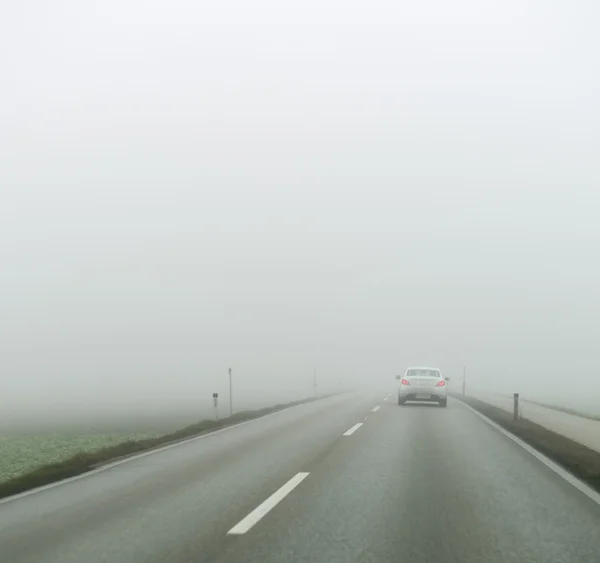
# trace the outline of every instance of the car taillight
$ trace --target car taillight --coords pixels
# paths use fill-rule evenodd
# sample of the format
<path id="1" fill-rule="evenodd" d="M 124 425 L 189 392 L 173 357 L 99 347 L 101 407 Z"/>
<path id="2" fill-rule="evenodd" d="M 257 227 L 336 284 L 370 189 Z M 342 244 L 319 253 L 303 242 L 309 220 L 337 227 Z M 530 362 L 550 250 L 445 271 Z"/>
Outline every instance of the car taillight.
<path id="1" fill-rule="evenodd" d="M 441 387 L 445 386 L 445 381 L 443 380 L 441 381 L 439 381 L 436 385 L 436 387 Z"/>
<path id="2" fill-rule="evenodd" d="M 410 383 L 407 379 L 403 378 L 402 377 L 401 384 L 404 385 L 410 385 Z"/>

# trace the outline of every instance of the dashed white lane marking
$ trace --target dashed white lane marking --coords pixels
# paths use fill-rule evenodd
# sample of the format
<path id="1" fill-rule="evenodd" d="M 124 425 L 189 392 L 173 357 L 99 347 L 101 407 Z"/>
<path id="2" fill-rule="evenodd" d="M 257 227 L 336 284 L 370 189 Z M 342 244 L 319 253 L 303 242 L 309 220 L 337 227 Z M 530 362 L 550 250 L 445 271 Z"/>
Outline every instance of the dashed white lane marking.
<path id="1" fill-rule="evenodd" d="M 349 429 L 342 435 L 345 436 L 349 436 L 351 435 L 363 425 L 363 423 L 357 423 Z"/>
<path id="2" fill-rule="evenodd" d="M 378 406 L 374 407 L 372 410 L 372 412 L 377 412 L 380 408 L 379 404 Z"/>
<path id="3" fill-rule="evenodd" d="M 242 535 L 246 533 L 289 494 L 310 474 L 307 472 L 300 472 L 292 478 L 232 528 L 228 532 L 229 535 Z"/>
<path id="4" fill-rule="evenodd" d="M 386 397 L 385 396 L 384 401 L 387 401 L 388 399 L 388 397 Z"/>

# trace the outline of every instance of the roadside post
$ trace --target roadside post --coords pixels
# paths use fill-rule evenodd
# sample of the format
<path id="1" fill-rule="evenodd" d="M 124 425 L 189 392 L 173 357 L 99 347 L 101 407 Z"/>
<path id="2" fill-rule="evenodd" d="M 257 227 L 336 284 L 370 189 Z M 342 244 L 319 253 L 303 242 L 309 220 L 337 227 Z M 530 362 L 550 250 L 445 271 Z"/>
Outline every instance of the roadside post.
<path id="1" fill-rule="evenodd" d="M 218 393 L 213 393 L 213 403 L 215 411 L 215 416 L 217 421 L 219 420 L 218 405 Z"/>
<path id="2" fill-rule="evenodd" d="M 232 387 L 232 368 L 229 368 L 229 394 L 230 412 L 230 416 L 234 415 L 233 414 L 233 408 Z"/>
<path id="3" fill-rule="evenodd" d="M 516 421 L 519 419 L 519 393 L 514 393 L 513 395 L 514 401 L 513 420 Z"/>

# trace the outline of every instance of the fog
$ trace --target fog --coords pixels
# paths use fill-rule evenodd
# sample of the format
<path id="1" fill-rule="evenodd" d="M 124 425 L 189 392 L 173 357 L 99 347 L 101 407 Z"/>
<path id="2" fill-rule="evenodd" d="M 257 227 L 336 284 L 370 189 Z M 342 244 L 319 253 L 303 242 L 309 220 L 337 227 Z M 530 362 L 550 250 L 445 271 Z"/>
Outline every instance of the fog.
<path id="1" fill-rule="evenodd" d="M 593 1 L 413 2 L 303 2 L 292 7 L 282 2 L 219 2 L 108 0 L 98 3 L 26 1 L 6 3 L 0 10 L 0 379 L 0 411 L 44 413 L 210 407 L 212 392 L 219 392 L 224 410 L 228 403 L 228 367 L 233 368 L 235 407 L 288 400 L 312 394 L 315 366 L 319 391 L 370 384 L 394 390 L 394 375 L 409 365 L 437 365 L 458 384 L 467 365 L 469 386 L 504 392 L 518 391 L 545 400 L 593 403 L 600 392 L 597 346 L 600 305 L 599 221 L 600 75 L 595 71 L 600 45 L 595 23 L 600 11 Z"/>

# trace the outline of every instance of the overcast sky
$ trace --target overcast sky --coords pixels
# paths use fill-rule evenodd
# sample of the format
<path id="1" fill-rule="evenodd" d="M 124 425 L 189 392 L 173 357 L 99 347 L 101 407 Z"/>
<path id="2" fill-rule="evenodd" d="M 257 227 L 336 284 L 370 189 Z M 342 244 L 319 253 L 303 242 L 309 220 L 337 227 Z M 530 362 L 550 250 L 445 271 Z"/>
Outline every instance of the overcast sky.
<path id="1" fill-rule="evenodd" d="M 466 363 L 472 384 L 557 392 L 575 379 L 584 394 L 600 393 L 598 354 L 600 307 L 600 96 L 598 6 L 593 0 L 385 1 L 223 2 L 112 0 L 98 1 L 4 2 L 0 10 L 0 406 L 99 401 L 159 403 L 226 391 L 227 367 L 232 366 L 242 393 L 310 388 L 315 364 L 323 386 L 343 381 L 394 384 L 393 376 L 410 364 L 438 365 L 457 381 Z"/>

